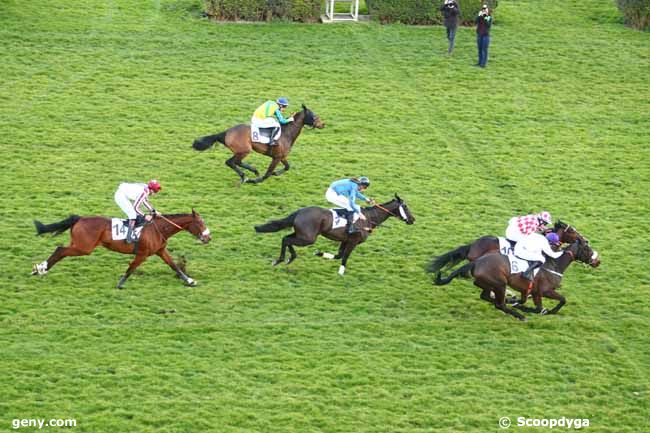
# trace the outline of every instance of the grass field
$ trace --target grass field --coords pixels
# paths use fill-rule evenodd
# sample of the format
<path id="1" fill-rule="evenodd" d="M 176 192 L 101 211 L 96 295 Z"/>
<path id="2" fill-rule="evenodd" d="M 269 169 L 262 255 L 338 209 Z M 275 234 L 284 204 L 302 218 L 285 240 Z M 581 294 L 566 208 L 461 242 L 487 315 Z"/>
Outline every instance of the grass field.
<path id="1" fill-rule="evenodd" d="M 497 432 L 499 417 L 590 419 L 589 432 L 637 433 L 648 429 L 650 378 L 650 290 L 648 217 L 650 194 L 649 97 L 650 35 L 623 27 L 613 1 L 500 1 L 487 69 L 477 69 L 474 29 L 459 30 L 455 55 L 447 58 L 444 28 L 391 25 L 216 24 L 200 18 L 201 2 L 192 0 L 130 1 L 25 2 L 0 1 L 0 93 L 1 155 L 0 256 L 0 431 L 11 431 L 14 418 L 77 419 L 76 432 Z M 602 255 L 600 269 L 573 264 L 559 289 L 569 300 L 558 316 L 531 317 L 522 324 L 478 299 L 479 293 L 469 281 L 457 281 L 443 288 L 433 286 L 423 267 L 432 257 L 485 234 L 502 234 L 511 215 L 543 209 L 576 226 Z M 112 194 L 120 181 L 142 181 L 156 176 L 165 188 L 153 202 L 164 213 L 200 211 L 214 235 L 206 247 L 184 232 L 169 241 L 171 251 L 188 259 L 188 272 L 200 285 L 187 289 L 157 257 L 149 259 L 119 292 L 114 288 L 130 259 L 101 249 L 88 257 L 65 259 L 43 278 L 29 276 L 32 264 L 43 260 L 69 237 L 36 238 L 31 220 L 58 221 L 71 214 L 119 216 Z M 412 227 L 391 219 L 352 254 L 345 278 L 337 275 L 338 264 L 312 256 L 316 248 L 334 252 L 335 246 L 326 240 L 298 251 L 300 257 L 288 267 L 271 268 L 283 234 L 255 235 L 253 226 L 307 205 L 327 206 L 323 193 L 332 179 L 361 174 L 371 177 L 370 195 L 383 202 L 399 192 L 418 220 Z M 222 164 L 231 154 L 221 147 L 202 153 L 191 150 L 191 140 L 246 121 L 259 102 L 286 94 L 295 110 L 304 102 L 328 124 L 324 130 L 302 132 L 291 156 L 292 170 L 259 186 L 239 186 L 236 174 Z M 247 161 L 265 169 L 270 159 L 254 154 Z M 550 429 L 512 426 L 511 431 L 532 432 Z"/>

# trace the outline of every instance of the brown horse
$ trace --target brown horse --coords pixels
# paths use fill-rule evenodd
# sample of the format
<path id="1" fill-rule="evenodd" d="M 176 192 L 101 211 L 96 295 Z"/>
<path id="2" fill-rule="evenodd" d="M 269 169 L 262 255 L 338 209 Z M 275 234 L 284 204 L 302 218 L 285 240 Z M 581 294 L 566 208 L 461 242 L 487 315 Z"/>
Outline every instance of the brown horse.
<path id="1" fill-rule="evenodd" d="M 442 278 L 441 272 L 437 272 L 434 283 L 436 285 L 446 285 L 457 277 L 469 278 L 473 277 L 475 286 L 482 288 L 481 299 L 493 303 L 496 308 L 514 316 L 521 320 L 525 320 L 524 316 L 506 306 L 506 285 L 521 292 L 521 300 L 514 305 L 526 310 L 542 314 L 556 314 L 566 302 L 565 298 L 554 290 L 560 286 L 563 274 L 570 264 L 575 260 L 586 263 L 595 268 L 601 263 L 597 252 L 591 249 L 587 241 L 578 239 L 566 248 L 561 256 L 557 259 L 548 258 L 546 262 L 531 282 L 518 273 L 512 274 L 508 258 L 501 254 L 486 254 L 475 261 L 469 263 L 454 271 L 447 278 Z M 559 300 L 559 304 L 549 312 L 543 308 L 541 300 L 542 296 Z M 531 290 L 531 286 L 536 309 L 522 308 Z M 490 295 L 491 291 L 495 295 L 493 300 Z"/>
<path id="2" fill-rule="evenodd" d="M 315 128 L 322 129 L 325 125 L 318 116 L 302 104 L 302 110 L 293 115 L 294 121 L 281 126 L 281 135 L 276 145 L 272 146 L 251 141 L 251 130 L 248 124 L 239 124 L 227 130 L 214 135 L 206 136 L 196 139 L 193 143 L 193 148 L 200 151 L 206 150 L 218 141 L 226 146 L 235 154 L 224 163 L 239 175 L 241 183 L 259 183 L 271 176 L 278 176 L 291 169 L 287 159 L 294 143 L 305 125 Z M 253 166 L 242 161 L 252 150 L 273 158 L 265 174 L 260 177 L 259 171 Z M 243 168 L 252 172 L 258 177 L 254 179 L 247 179 L 244 173 L 239 167 Z M 284 168 L 278 171 L 274 170 L 279 163 L 283 163 Z"/>
<path id="3" fill-rule="evenodd" d="M 122 288 L 127 279 L 139 265 L 151 255 L 156 254 L 176 272 L 177 276 L 183 280 L 187 285 L 194 286 L 196 282 L 185 274 L 174 262 L 166 247 L 169 238 L 182 230 L 186 230 L 198 238 L 201 242 L 206 243 L 211 240 L 210 233 L 200 215 L 193 210 L 191 214 L 164 215 L 156 217 L 142 229 L 140 238 L 136 245 L 127 243 L 123 240 L 112 240 L 112 234 L 111 219 L 103 217 L 82 217 L 73 215 L 62 221 L 47 225 L 35 221 L 37 234 L 52 233 L 57 235 L 71 228 L 71 241 L 68 247 L 59 246 L 47 260 L 39 264 L 34 265 L 32 274 L 44 275 L 59 261 L 65 257 L 89 255 L 94 249 L 100 245 L 110 250 L 125 254 L 135 254 L 135 257 L 118 283 L 117 288 Z"/>
<path id="4" fill-rule="evenodd" d="M 432 261 L 427 270 L 431 273 L 436 273 L 440 271 L 444 268 L 448 269 L 465 260 L 472 262 L 485 254 L 499 251 L 499 241 L 497 237 L 491 236 L 484 236 L 469 244 L 463 245 L 453 250 L 443 254 L 437 257 Z M 555 232 L 559 236 L 561 243 L 573 243 L 576 239 L 586 240 L 574 227 L 558 220 L 550 231 Z"/>
<path id="5" fill-rule="evenodd" d="M 308 207 L 300 209 L 283 219 L 271 221 L 263 225 L 255 226 L 256 232 L 261 233 L 276 232 L 293 226 L 294 232 L 284 237 L 282 241 L 281 253 L 278 259 L 273 262 L 273 267 L 285 260 L 285 254 L 288 247 L 290 254 L 290 258 L 286 260 L 286 264 L 291 263 L 297 256 L 294 246 L 305 246 L 313 244 L 320 234 L 331 240 L 341 242 L 337 256 L 327 253 L 316 252 L 316 255 L 330 259 L 342 259 L 338 274 L 344 275 L 348 258 L 356 246 L 366 240 L 374 228 L 380 225 L 387 219 L 392 216 L 400 219 L 409 225 L 414 223 L 415 219 L 410 212 L 406 204 L 402 199 L 395 195 L 395 199 L 383 204 L 361 209 L 367 220 L 358 220 L 355 224 L 361 226 L 359 232 L 351 234 L 347 233 L 345 226 L 332 230 L 333 222 L 332 212 L 328 209 L 317 207 Z"/>

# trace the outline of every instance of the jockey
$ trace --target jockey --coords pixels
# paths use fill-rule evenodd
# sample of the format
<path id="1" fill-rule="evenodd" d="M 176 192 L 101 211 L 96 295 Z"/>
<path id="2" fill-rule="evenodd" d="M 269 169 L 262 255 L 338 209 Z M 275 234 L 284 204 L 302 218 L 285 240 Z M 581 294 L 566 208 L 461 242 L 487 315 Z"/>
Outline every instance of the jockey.
<path id="1" fill-rule="evenodd" d="M 346 230 L 349 235 L 359 231 L 353 225 L 355 215 L 358 214 L 362 220 L 367 220 L 361 211 L 360 207 L 355 202 L 357 198 L 364 200 L 369 203 L 375 202 L 365 196 L 361 193 L 369 187 L 370 183 L 369 179 L 364 176 L 357 178 L 337 180 L 331 184 L 326 192 L 326 199 L 330 202 L 347 210 L 347 223 Z"/>
<path id="2" fill-rule="evenodd" d="M 545 235 L 549 243 L 554 251 L 557 251 L 561 245 L 561 242 L 559 236 L 554 232 L 550 232 Z"/>
<path id="3" fill-rule="evenodd" d="M 280 97 L 275 102 L 270 100 L 265 102 L 256 109 L 251 119 L 251 125 L 256 128 L 273 128 L 270 139 L 270 146 L 277 144 L 274 138 L 281 126 L 281 124 L 285 124 L 294 121 L 293 116 L 285 119 L 282 113 L 290 103 L 286 97 Z"/>
<path id="4" fill-rule="evenodd" d="M 144 216 L 144 220 L 151 221 L 152 215 L 144 215 L 140 209 L 143 204 L 155 217 L 158 213 L 149 202 L 148 198 L 151 194 L 155 194 L 161 190 L 161 184 L 156 180 L 150 180 L 147 184 L 137 183 L 121 183 L 115 193 L 114 197 L 117 204 L 126 214 L 128 218 L 128 230 L 126 238 L 126 243 L 131 243 L 137 240 L 134 235 L 134 229 L 136 220 L 141 221 Z"/>
<path id="5" fill-rule="evenodd" d="M 554 233 L 549 233 L 546 237 L 538 233 L 531 233 L 531 234 L 523 236 L 515 246 L 514 251 L 514 255 L 529 262 L 529 268 L 524 272 L 523 276 L 532 281 L 533 279 L 533 270 L 545 263 L 545 259 L 544 254 L 552 258 L 559 258 L 563 253 L 563 251 L 554 251 L 549 242 L 549 235 L 553 243 L 559 243 L 559 237 Z"/>
<path id="6" fill-rule="evenodd" d="M 543 232 L 547 230 L 547 226 L 551 225 L 552 221 L 550 213 L 546 211 L 543 211 L 539 213 L 510 218 L 505 234 L 506 239 L 516 243 L 523 238 L 523 237 L 532 233 Z"/>

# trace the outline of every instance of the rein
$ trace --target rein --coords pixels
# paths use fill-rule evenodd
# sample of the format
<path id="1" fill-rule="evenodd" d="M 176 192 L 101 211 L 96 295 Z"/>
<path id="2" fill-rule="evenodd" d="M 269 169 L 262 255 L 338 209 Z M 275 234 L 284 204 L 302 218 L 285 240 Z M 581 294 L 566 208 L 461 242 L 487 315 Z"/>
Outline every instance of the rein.
<path id="1" fill-rule="evenodd" d="M 172 221 L 162 215 L 157 215 L 164 220 L 177 228 L 181 230 L 183 230 L 184 229 Z M 163 234 L 157 225 L 154 218 L 151 222 L 152 222 L 157 231 L 164 240 L 166 241 L 170 238 L 164 236 Z"/>
<path id="2" fill-rule="evenodd" d="M 384 207 L 383 206 L 379 204 L 375 204 L 376 207 L 380 209 L 397 218 L 398 218 L 402 219 L 397 215 Z"/>
<path id="3" fill-rule="evenodd" d="M 541 268 L 541 269 L 547 272 L 560 277 L 561 279 L 563 276 L 563 274 L 546 268 L 544 267 Z"/>

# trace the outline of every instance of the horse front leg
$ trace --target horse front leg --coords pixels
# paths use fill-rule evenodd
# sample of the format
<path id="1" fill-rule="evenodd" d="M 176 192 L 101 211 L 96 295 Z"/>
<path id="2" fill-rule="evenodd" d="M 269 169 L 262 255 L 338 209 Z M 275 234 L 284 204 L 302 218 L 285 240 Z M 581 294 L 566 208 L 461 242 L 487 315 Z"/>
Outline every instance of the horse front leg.
<path id="1" fill-rule="evenodd" d="M 323 257 L 330 260 L 334 259 L 339 260 L 337 259 L 341 259 L 346 243 L 345 241 L 344 241 L 340 243 L 338 253 L 335 255 L 327 252 L 323 252 L 319 250 L 318 250 L 313 254 L 319 257 Z"/>
<path id="2" fill-rule="evenodd" d="M 357 242 L 347 240 L 345 243 L 342 254 L 341 253 L 342 259 L 341 264 L 339 268 L 338 274 L 342 276 L 344 275 L 346 269 L 347 261 L 351 253 L 358 244 Z"/>
<path id="3" fill-rule="evenodd" d="M 283 158 L 280 161 L 282 164 L 284 168 L 281 169 L 273 172 L 272 175 L 275 176 L 279 176 L 283 174 L 289 170 L 290 169 L 290 165 L 287 160 Z"/>
<path id="4" fill-rule="evenodd" d="M 168 265 L 175 271 L 178 277 L 184 281 L 187 285 L 192 287 L 197 285 L 196 281 L 188 276 L 176 265 L 168 251 L 165 248 L 156 254 Z"/>
<path id="5" fill-rule="evenodd" d="M 120 279 L 117 286 L 118 289 L 122 289 L 125 282 L 137 267 L 145 260 L 146 260 L 146 256 L 142 255 L 137 255 L 133 261 L 130 264 L 126 272 Z"/>
<path id="6" fill-rule="evenodd" d="M 272 176 L 275 169 L 280 160 L 279 158 L 273 158 L 265 174 L 261 177 L 260 177 L 253 179 L 248 179 L 244 181 L 247 183 L 251 183 L 255 184 L 263 182 L 265 180 L 271 176 Z"/>
<path id="7" fill-rule="evenodd" d="M 545 297 L 559 301 L 559 303 L 552 309 L 545 314 L 555 314 L 566 304 L 566 300 L 565 297 L 558 293 L 553 289 L 546 291 L 543 295 Z"/>

